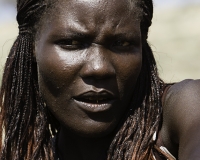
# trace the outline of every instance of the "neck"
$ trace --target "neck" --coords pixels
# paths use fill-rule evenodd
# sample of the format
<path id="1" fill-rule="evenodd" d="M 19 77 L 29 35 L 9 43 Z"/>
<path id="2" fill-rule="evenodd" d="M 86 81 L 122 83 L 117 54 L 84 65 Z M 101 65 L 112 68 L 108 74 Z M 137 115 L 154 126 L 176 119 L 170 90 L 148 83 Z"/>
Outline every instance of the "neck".
<path id="1" fill-rule="evenodd" d="M 104 160 L 106 159 L 107 151 L 110 145 L 112 138 L 112 136 L 108 136 L 99 138 L 81 137 L 71 133 L 70 132 L 63 129 L 61 129 L 58 136 L 57 146 L 58 148 L 57 149 L 59 157 L 61 160 L 65 159 L 74 160 Z"/>

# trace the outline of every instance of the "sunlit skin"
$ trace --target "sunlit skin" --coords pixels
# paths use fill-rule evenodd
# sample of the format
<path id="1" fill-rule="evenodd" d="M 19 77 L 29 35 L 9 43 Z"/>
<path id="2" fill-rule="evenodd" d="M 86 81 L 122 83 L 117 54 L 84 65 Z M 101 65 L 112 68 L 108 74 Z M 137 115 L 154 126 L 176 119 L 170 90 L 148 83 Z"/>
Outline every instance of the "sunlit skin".
<path id="1" fill-rule="evenodd" d="M 108 1 L 104 0 L 97 1 L 91 0 L 80 0 L 76 1 L 59 1 L 52 10 L 53 13 L 56 9 L 56 14 L 52 14 L 52 16 L 47 23 L 42 24 L 42 31 L 38 34 L 35 48 L 36 58 L 38 66 L 39 84 L 42 95 L 46 102 L 48 107 L 61 124 L 61 129 L 59 138 L 61 143 L 66 147 L 70 142 L 67 136 L 78 141 L 76 151 L 86 154 L 87 151 L 79 151 L 79 149 L 86 150 L 86 145 L 94 150 L 90 157 L 84 159 L 95 159 L 98 157 L 93 157 L 96 153 L 101 154 L 106 151 L 112 138 L 112 133 L 119 123 L 128 107 L 130 106 L 135 85 L 141 69 L 142 59 L 140 21 L 134 11 L 134 7 L 130 8 L 130 3 L 119 0 Z M 61 153 L 63 157 L 67 158 L 65 154 Z M 61 152 L 65 152 L 62 146 Z M 99 144 L 95 146 L 94 142 Z M 75 159 L 81 157 L 72 157 Z M 81 153 L 77 155 L 81 156 Z"/>

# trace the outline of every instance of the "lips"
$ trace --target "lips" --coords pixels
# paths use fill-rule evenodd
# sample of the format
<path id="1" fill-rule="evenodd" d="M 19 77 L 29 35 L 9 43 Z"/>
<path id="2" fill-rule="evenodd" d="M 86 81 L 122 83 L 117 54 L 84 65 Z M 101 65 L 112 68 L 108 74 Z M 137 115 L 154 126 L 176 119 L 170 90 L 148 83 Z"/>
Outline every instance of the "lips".
<path id="1" fill-rule="evenodd" d="M 96 91 L 89 91 L 87 92 L 86 92 L 77 96 L 73 97 L 73 99 L 77 102 L 80 107 L 88 111 L 102 111 L 110 109 L 112 106 L 112 105 L 116 100 L 117 99 L 115 95 L 110 92 L 106 91 L 94 92 Z"/>

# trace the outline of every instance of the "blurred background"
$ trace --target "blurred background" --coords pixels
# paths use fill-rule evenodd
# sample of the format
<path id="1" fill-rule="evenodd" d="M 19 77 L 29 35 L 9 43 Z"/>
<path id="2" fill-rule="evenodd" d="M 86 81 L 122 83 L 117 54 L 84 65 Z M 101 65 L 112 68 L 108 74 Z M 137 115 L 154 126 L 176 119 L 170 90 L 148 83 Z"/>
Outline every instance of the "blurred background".
<path id="1" fill-rule="evenodd" d="M 173 82 L 180 81 L 187 78 L 198 79 L 200 78 L 200 0 L 154 0 L 154 17 L 152 26 L 149 33 L 149 42 L 155 55 L 159 70 L 159 74 L 165 81 L 169 82 Z M 8 53 L 10 48 L 18 33 L 17 24 L 15 20 L 16 14 L 15 0 L 0 0 L 0 72 L 1 73 Z M 0 80 L 2 75 L 0 74 Z"/>

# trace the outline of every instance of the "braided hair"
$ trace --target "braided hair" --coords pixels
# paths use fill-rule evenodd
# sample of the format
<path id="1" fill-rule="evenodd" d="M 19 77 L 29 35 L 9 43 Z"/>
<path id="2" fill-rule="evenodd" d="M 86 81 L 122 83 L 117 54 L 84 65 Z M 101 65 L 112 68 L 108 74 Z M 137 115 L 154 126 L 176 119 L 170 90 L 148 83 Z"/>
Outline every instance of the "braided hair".
<path id="1" fill-rule="evenodd" d="M 52 122 L 51 117 L 40 94 L 37 77 L 37 66 L 33 52 L 35 37 L 42 15 L 48 10 L 49 4 L 48 0 L 17 0 L 17 19 L 19 26 L 19 34 L 11 49 L 5 66 L 0 94 L 0 126 L 2 126 L 0 130 L 0 160 L 39 159 L 52 160 L 54 158 L 51 141 L 57 130 L 59 129 L 57 125 Z M 157 131 L 161 120 L 162 110 L 160 100 L 160 96 L 162 92 L 162 87 L 163 83 L 158 76 L 155 60 L 150 47 L 147 42 L 148 28 L 150 28 L 153 11 L 153 7 L 152 0 L 137 0 L 137 7 L 141 8 L 142 18 L 141 24 L 142 36 L 142 50 L 143 58 L 142 69 L 137 82 L 135 92 L 133 96 L 134 102 L 125 116 L 108 150 L 107 160 L 121 160 L 119 159 L 128 160 L 140 160 L 149 155 L 153 143 L 152 136 Z"/>
<path id="2" fill-rule="evenodd" d="M 119 130 L 110 146 L 108 153 L 108 160 L 143 160 L 149 157 L 154 144 L 153 135 L 158 131 L 160 124 L 162 114 L 161 99 L 162 92 L 164 84 L 162 80 L 158 76 L 156 64 L 152 51 L 147 41 L 148 35 L 148 30 L 151 25 L 151 21 L 153 16 L 153 5 L 152 0 L 142 0 L 138 2 L 138 7 L 142 9 L 142 19 L 141 23 L 142 41 L 142 52 L 143 56 L 142 67 L 136 86 L 135 92 L 133 96 L 134 103 L 131 107 L 124 120 L 123 124 Z"/>
<path id="3" fill-rule="evenodd" d="M 42 10 L 46 6 L 42 0 L 34 1 L 36 0 L 17 0 L 17 10 L 18 12 L 17 19 L 19 26 L 19 34 L 10 51 L 5 67 L 0 94 L 1 115 L 0 120 L 0 125 L 2 128 L 0 138 L 0 144 L 4 143 L 0 148 L 0 160 L 36 159 L 52 159 L 51 142 L 50 144 L 51 135 L 48 127 L 46 111 L 44 105 L 44 103 L 40 96 L 37 78 L 37 69 L 36 64 L 33 58 L 33 46 L 34 40 L 33 33 L 33 29 L 31 28 L 37 20 L 36 13 Z M 5 137 L 3 142 L 3 134 L 2 136 L 3 129 Z"/>

